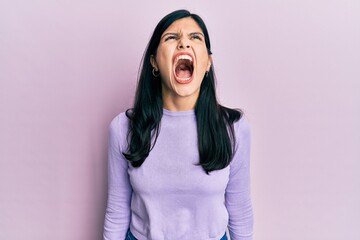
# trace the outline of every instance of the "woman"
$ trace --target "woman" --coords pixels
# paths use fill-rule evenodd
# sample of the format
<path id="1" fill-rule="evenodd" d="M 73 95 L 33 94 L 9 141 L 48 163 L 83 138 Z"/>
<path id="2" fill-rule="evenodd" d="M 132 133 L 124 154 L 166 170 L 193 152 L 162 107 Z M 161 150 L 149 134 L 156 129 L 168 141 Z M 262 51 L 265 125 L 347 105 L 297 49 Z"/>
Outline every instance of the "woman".
<path id="1" fill-rule="evenodd" d="M 252 239 L 252 229 L 253 217 L 250 196 L 249 152 L 250 148 L 250 138 L 248 125 L 239 111 L 223 107 L 216 101 L 215 78 L 211 55 L 209 36 L 205 24 L 200 17 L 185 10 L 180 10 L 168 14 L 158 23 L 150 40 L 143 58 L 135 100 L 134 107 L 118 115 L 110 124 L 108 201 L 104 227 L 104 239 L 175 240 L 212 240 L 227 239 L 225 232 L 228 228 L 232 240 Z"/>

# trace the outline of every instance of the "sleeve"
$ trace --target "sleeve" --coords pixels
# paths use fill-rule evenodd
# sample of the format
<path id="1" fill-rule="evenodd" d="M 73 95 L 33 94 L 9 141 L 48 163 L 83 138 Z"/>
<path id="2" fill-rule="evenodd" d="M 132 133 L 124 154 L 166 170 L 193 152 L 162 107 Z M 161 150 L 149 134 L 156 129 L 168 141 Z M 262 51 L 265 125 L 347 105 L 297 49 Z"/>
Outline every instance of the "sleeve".
<path id="1" fill-rule="evenodd" d="M 111 123 L 109 129 L 108 156 L 108 195 L 107 206 L 105 215 L 103 239 L 106 240 L 121 240 L 125 239 L 126 233 L 129 227 L 131 215 L 130 208 L 132 189 L 130 183 L 127 168 L 128 170 L 128 163 L 122 154 L 122 151 L 120 141 L 120 134 L 125 136 L 127 133 L 124 127 L 121 128 L 121 117 L 117 116 Z M 124 132 L 120 132 L 122 128 Z"/>
<path id="2" fill-rule="evenodd" d="M 237 147 L 233 159 L 230 165 L 230 174 L 228 183 L 225 194 L 225 204 L 229 214 L 229 220 L 228 227 L 231 239 L 234 240 L 252 240 L 253 230 L 253 213 L 250 192 L 250 141 L 251 143 L 250 134 L 250 129 L 246 120 L 243 116 L 238 123 L 238 128 L 234 130 L 236 135 Z"/>

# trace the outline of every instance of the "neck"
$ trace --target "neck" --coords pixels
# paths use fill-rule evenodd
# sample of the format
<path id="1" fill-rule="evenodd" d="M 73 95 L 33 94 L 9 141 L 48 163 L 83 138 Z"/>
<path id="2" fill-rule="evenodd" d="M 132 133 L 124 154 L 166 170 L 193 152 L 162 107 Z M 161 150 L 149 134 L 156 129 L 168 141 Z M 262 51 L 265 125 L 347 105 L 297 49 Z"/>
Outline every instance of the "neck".
<path id="1" fill-rule="evenodd" d="M 194 109 L 197 101 L 198 96 L 177 97 L 167 96 L 163 95 L 163 108 L 164 108 L 170 111 L 186 111 Z"/>

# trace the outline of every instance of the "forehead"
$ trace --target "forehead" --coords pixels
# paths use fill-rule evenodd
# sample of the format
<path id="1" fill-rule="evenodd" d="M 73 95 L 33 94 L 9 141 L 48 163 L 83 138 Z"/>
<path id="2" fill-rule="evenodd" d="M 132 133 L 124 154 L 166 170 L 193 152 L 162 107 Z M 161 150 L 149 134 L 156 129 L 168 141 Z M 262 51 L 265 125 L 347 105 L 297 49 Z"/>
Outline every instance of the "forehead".
<path id="1" fill-rule="evenodd" d="M 198 24 L 194 19 L 190 17 L 186 17 L 186 18 L 179 19 L 173 22 L 164 32 L 164 33 L 171 32 L 198 32 L 203 33 L 202 30 Z"/>

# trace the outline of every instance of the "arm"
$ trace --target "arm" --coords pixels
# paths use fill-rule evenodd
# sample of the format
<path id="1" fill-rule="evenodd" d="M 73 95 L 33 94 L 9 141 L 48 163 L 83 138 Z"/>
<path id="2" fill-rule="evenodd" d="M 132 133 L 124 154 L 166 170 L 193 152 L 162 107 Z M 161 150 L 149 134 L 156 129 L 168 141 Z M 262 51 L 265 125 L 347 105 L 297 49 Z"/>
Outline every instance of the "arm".
<path id="1" fill-rule="evenodd" d="M 234 240 L 252 240 L 253 226 L 253 213 L 250 192 L 250 130 L 246 121 L 243 116 L 235 126 L 236 127 L 238 123 L 238 129 L 235 129 L 236 134 L 237 148 L 230 166 L 230 172 L 229 181 L 226 189 L 225 198 L 225 202 L 229 215 L 229 220 L 228 227 L 231 239 Z"/>
<path id="2" fill-rule="evenodd" d="M 125 239 L 126 232 L 129 227 L 131 215 L 130 208 L 132 189 L 130 184 L 127 170 L 128 168 L 128 164 L 126 160 L 123 156 L 120 142 L 120 133 L 125 137 L 127 133 L 126 130 L 121 123 L 121 117 L 117 116 L 111 123 L 109 129 L 108 156 L 108 198 L 104 226 L 104 235 L 103 233 L 104 240 L 118 240 Z"/>

